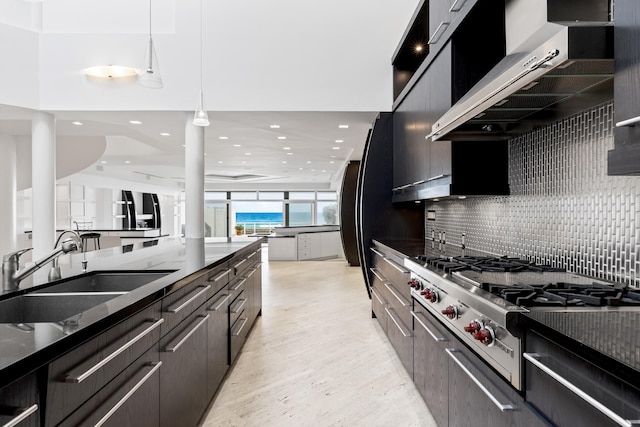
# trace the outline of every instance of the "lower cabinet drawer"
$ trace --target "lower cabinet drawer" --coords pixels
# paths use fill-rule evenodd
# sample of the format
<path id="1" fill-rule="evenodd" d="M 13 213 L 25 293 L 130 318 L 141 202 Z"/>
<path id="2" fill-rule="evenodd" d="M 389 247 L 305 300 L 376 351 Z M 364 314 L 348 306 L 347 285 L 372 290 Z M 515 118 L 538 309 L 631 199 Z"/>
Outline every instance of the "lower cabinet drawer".
<path id="1" fill-rule="evenodd" d="M 160 340 L 160 359 L 163 364 L 160 374 L 160 427 L 196 426 L 206 408 L 209 401 L 207 394 L 208 381 L 207 370 L 208 321 L 212 315 L 206 311 L 206 303 L 193 313 Z"/>
<path id="2" fill-rule="evenodd" d="M 45 417 L 47 425 L 56 425 L 121 372 L 148 349 L 158 342 L 160 335 L 160 326 L 163 322 L 160 315 L 160 303 L 158 302 L 136 314 L 50 363 L 48 369 L 48 380 Z"/>
<path id="3" fill-rule="evenodd" d="M 231 325 L 229 334 L 230 342 L 230 360 L 229 362 L 231 365 L 236 358 L 246 339 L 247 334 L 250 327 L 249 320 L 246 315 L 246 311 L 243 311 L 239 316 L 235 322 Z"/>
<path id="4" fill-rule="evenodd" d="M 126 426 L 147 427 L 157 427 L 159 423 L 159 397 L 160 383 L 159 383 L 161 364 L 156 343 L 156 346 L 148 351 L 130 365 L 127 369 L 117 376 L 60 424 L 61 427 L 84 426 L 107 426 L 122 427 Z"/>
<path id="5" fill-rule="evenodd" d="M 242 290 L 229 306 L 229 325 L 233 325 L 237 320 L 247 307 L 248 297 L 248 290 Z"/>
<path id="6" fill-rule="evenodd" d="M 388 316 L 385 310 L 388 306 L 388 304 L 384 297 L 380 292 L 376 286 L 381 282 L 375 282 L 373 287 L 371 289 L 372 312 L 373 312 L 385 334 L 389 333 L 388 332 Z"/>
<path id="7" fill-rule="evenodd" d="M 410 377 L 413 377 L 413 335 L 412 328 L 407 326 L 394 309 L 390 308 L 386 308 L 385 311 L 388 318 L 388 328 L 387 335 L 391 343 L 408 373 Z"/>
<path id="8" fill-rule="evenodd" d="M 34 372 L 0 389 L 0 426 L 11 426 L 15 425 L 19 427 L 36 427 L 40 425 L 40 407 L 37 378 Z"/>

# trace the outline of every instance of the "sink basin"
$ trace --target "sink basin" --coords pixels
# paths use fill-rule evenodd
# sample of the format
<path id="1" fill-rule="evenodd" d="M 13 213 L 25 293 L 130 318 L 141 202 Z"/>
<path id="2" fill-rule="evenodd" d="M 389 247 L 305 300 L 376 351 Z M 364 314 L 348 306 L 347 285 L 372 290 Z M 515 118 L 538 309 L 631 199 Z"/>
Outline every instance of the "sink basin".
<path id="1" fill-rule="evenodd" d="M 107 272 L 96 272 L 88 275 L 75 278 L 59 283 L 48 286 L 33 292 L 31 294 L 54 293 L 76 293 L 93 292 L 123 294 L 133 290 L 169 274 L 174 271 L 163 271 Z"/>
<path id="2" fill-rule="evenodd" d="M 91 294 L 81 295 L 75 294 L 72 296 L 65 294 L 41 294 L 34 293 L 23 295 L 0 301 L 0 323 L 26 323 L 49 322 L 59 322 L 118 296 L 117 294 Z"/>

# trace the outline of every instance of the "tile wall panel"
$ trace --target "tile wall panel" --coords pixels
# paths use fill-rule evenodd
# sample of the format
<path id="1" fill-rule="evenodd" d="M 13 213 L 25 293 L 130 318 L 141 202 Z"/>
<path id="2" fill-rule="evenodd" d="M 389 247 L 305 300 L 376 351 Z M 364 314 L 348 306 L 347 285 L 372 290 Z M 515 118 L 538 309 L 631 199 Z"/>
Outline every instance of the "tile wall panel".
<path id="1" fill-rule="evenodd" d="M 446 231 L 447 243 L 460 244 L 462 232 L 466 234 L 466 247 L 501 255 L 518 256 L 600 278 L 640 286 L 640 177 L 621 177 L 607 176 L 607 151 L 613 148 L 613 103 L 608 103 L 513 139 L 509 143 L 509 168 L 511 196 L 482 197 L 426 203 L 426 210 L 436 210 L 436 221 L 426 221 L 425 234 L 430 237 L 431 230 Z"/>

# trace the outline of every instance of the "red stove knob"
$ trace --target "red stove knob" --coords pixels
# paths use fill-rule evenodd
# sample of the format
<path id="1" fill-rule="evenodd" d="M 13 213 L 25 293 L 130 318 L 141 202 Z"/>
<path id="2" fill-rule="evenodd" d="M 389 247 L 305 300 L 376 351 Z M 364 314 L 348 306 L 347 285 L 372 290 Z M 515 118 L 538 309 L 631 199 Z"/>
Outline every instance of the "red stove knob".
<path id="1" fill-rule="evenodd" d="M 458 317 L 458 310 L 456 306 L 451 305 L 442 310 L 442 314 L 446 315 L 449 319 L 454 319 Z"/>
<path id="2" fill-rule="evenodd" d="M 482 323 L 477 320 L 473 320 L 469 325 L 464 327 L 464 331 L 471 333 L 475 333 L 481 330 L 483 326 Z"/>
<path id="3" fill-rule="evenodd" d="M 491 327 L 485 326 L 480 329 L 474 333 L 473 332 L 473 337 L 487 346 L 493 346 L 495 338 L 495 333 Z"/>
<path id="4" fill-rule="evenodd" d="M 420 293 L 428 300 L 433 303 L 435 303 L 439 300 L 438 293 L 433 289 L 426 289 Z"/>
<path id="5" fill-rule="evenodd" d="M 408 283 L 410 286 L 410 287 L 415 289 L 418 290 L 422 287 L 421 286 L 420 282 L 415 279 L 411 279 Z"/>

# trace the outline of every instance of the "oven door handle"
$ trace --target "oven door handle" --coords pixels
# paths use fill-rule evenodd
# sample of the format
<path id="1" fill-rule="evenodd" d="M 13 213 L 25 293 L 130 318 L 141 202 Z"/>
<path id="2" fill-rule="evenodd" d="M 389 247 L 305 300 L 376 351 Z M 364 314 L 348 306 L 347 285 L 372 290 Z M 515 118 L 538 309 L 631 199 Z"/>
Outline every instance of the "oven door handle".
<path id="1" fill-rule="evenodd" d="M 444 349 L 450 357 L 463 371 L 494 404 L 501 412 L 512 411 L 517 409 L 516 406 L 509 403 L 504 404 L 499 401 L 471 372 L 462 362 L 462 361 L 453 354 L 459 350 L 451 348 Z"/>
<path id="2" fill-rule="evenodd" d="M 640 425 L 640 420 L 627 420 L 614 412 L 609 408 L 560 375 L 539 360 L 542 357 L 536 353 L 523 353 L 523 357 L 532 364 L 546 374 L 555 380 L 570 391 L 582 399 L 590 405 L 605 415 L 620 426 L 631 427 Z"/>

